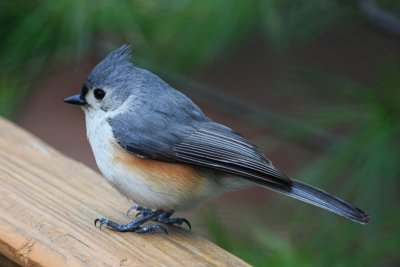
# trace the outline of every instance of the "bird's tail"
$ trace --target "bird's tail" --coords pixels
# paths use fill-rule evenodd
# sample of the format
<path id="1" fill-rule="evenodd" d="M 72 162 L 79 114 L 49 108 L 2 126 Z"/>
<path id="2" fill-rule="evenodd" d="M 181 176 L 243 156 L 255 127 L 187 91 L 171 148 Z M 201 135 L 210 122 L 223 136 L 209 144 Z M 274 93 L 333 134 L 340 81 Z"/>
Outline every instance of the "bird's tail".
<path id="1" fill-rule="evenodd" d="M 366 224 L 369 223 L 369 215 L 360 209 L 351 204 L 340 199 L 322 190 L 292 179 L 293 183 L 289 186 L 283 186 L 276 184 L 270 183 L 262 185 L 270 189 L 286 195 L 311 204 L 327 210 L 349 219 L 362 224 Z"/>

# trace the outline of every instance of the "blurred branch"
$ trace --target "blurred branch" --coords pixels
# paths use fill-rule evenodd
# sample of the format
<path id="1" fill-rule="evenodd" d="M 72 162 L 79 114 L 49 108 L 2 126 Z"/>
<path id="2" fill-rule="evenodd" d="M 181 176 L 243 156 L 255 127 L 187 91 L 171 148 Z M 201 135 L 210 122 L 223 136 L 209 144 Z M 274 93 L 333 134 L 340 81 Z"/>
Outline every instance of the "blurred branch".
<path id="1" fill-rule="evenodd" d="M 330 146 L 339 141 L 339 137 L 333 134 L 312 126 L 303 121 L 294 120 L 283 114 L 265 109 L 229 94 L 225 93 L 218 89 L 205 86 L 182 77 L 182 76 L 161 70 L 156 71 L 172 83 L 176 84 L 183 93 L 193 96 L 221 109 L 234 114 L 238 117 L 255 123 L 268 129 L 272 129 L 293 139 L 300 139 L 306 144 L 321 149 L 325 149 Z"/>
<path id="2" fill-rule="evenodd" d="M 397 37 L 400 37 L 400 18 L 397 16 L 379 7 L 375 0 L 359 0 L 358 3 L 361 10 L 364 15 L 370 23 L 376 27 L 381 29 Z"/>

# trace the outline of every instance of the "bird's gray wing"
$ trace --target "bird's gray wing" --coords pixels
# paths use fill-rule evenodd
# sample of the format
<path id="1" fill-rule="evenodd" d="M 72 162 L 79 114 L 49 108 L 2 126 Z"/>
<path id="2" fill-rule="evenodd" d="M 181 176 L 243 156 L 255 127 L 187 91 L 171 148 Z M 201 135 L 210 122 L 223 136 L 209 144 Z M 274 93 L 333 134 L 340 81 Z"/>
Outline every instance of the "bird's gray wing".
<path id="1" fill-rule="evenodd" d="M 274 168 L 271 163 L 256 146 L 231 129 L 208 119 L 200 121 L 193 121 L 189 124 L 167 116 L 158 116 L 151 120 L 151 119 L 132 121 L 132 117 L 121 115 L 108 121 L 112 127 L 115 138 L 120 145 L 131 152 L 136 154 L 142 157 L 171 162 L 180 162 L 187 163 L 207 168 L 238 175 L 260 184 L 267 185 L 271 183 L 285 187 L 291 184 L 292 180 Z"/>
<path id="2" fill-rule="evenodd" d="M 256 146 L 232 130 L 214 122 L 204 124 L 182 140 L 173 146 L 173 150 L 177 158 L 181 161 L 238 175 L 243 176 L 255 182 L 264 184 L 268 182 L 286 185 L 290 184 L 291 180 L 286 176 L 274 168 L 271 163 Z"/>

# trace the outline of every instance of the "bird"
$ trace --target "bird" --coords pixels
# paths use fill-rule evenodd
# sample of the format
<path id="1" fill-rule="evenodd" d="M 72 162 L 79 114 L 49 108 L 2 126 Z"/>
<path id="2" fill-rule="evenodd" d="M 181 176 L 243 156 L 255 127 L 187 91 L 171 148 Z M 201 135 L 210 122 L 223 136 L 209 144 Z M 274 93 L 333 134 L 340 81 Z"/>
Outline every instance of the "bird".
<path id="1" fill-rule="evenodd" d="M 65 98 L 63 102 L 81 106 L 85 116 L 87 137 L 90 144 L 98 167 L 105 178 L 117 191 L 135 203 L 128 211 L 137 210 L 137 217 L 128 223 L 122 224 L 103 217 L 95 219 L 94 224 L 106 225 L 110 229 L 122 232 L 148 233 L 167 232 L 165 225 L 181 226 L 185 224 L 191 229 L 188 219 L 171 217 L 174 212 L 190 210 L 205 201 L 216 197 L 223 193 L 257 185 L 316 206 L 361 224 L 369 224 L 369 215 L 355 206 L 325 191 L 289 177 L 275 167 L 257 146 L 234 130 L 209 118 L 191 99 L 172 87 L 155 74 L 133 64 L 131 60 L 132 49 L 130 45 L 125 44 L 110 53 L 95 66 L 84 82 L 80 93 Z M 146 222 L 157 222 L 152 224 Z"/>

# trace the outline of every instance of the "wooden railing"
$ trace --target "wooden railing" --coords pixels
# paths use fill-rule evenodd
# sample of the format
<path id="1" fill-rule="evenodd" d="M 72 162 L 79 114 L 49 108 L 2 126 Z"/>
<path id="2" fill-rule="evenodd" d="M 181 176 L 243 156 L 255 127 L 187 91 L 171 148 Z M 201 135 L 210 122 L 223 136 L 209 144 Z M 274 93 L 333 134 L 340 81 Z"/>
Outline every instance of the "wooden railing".
<path id="1" fill-rule="evenodd" d="M 245 262 L 225 251 L 216 245 L 192 232 L 174 227 L 168 227 L 169 234 L 150 234 L 120 233 L 104 228 L 100 230 L 93 225 L 94 219 L 102 215 L 117 221 L 126 222 L 130 220 L 124 212 L 132 203 L 120 195 L 99 175 L 82 164 L 64 156 L 37 138 L 4 119 L 0 119 L 0 253 L 19 264 L 29 266 L 231 266 L 249 266 Z"/>

